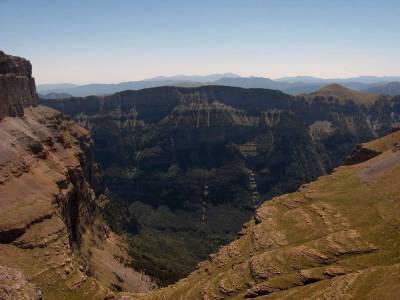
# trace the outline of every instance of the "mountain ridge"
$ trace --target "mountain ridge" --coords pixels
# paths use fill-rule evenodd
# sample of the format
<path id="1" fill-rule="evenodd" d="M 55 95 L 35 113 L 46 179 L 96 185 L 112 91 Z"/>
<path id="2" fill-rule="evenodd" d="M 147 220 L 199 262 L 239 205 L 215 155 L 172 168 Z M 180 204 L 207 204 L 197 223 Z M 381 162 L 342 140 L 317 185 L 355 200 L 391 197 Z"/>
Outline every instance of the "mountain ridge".
<path id="1" fill-rule="evenodd" d="M 375 84 L 372 86 L 364 90 L 367 92 L 384 95 L 392 95 L 390 96 L 400 95 L 400 82 L 396 81 L 387 83 L 381 84 Z"/>
<path id="2" fill-rule="evenodd" d="M 156 77 L 145 80 L 123 82 L 114 84 L 90 84 L 75 86 L 68 88 L 49 89 L 46 84 L 44 88 L 38 84 L 38 91 L 42 93 L 68 93 L 74 96 L 105 95 L 130 89 L 139 89 L 163 86 L 191 86 L 214 85 L 222 85 L 249 88 L 259 88 L 278 89 L 290 94 L 296 95 L 298 94 L 314 92 L 323 86 L 334 83 L 340 84 L 354 90 L 362 91 L 375 86 L 380 83 L 386 83 L 390 80 L 400 80 L 398 77 L 360 77 L 345 79 L 325 79 L 301 76 L 297 77 L 291 77 L 275 80 L 263 77 L 247 77 L 233 76 L 233 74 L 229 77 L 219 77 L 225 74 L 215 74 L 208 76 L 189 76 L 185 75 Z"/>

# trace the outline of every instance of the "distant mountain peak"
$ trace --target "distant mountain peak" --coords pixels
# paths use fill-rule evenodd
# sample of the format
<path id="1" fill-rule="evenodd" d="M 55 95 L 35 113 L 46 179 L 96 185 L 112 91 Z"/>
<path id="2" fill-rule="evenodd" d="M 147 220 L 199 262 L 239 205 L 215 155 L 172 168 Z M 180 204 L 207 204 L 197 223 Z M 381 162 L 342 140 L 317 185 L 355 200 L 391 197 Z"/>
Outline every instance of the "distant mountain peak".
<path id="1" fill-rule="evenodd" d="M 341 85 L 336 83 L 332 83 L 321 88 L 315 92 L 314 92 L 309 95 L 316 96 L 333 97 L 343 101 L 347 100 L 351 100 L 358 104 L 372 104 L 377 100 L 379 96 L 374 94 L 363 92 L 353 90 Z"/>
<path id="2" fill-rule="evenodd" d="M 345 86 L 335 83 L 331 83 L 333 84 L 329 84 L 325 86 L 324 86 L 317 91 L 316 92 L 316 93 L 321 92 L 342 92 L 346 93 L 355 92 L 355 91 L 345 87 Z"/>

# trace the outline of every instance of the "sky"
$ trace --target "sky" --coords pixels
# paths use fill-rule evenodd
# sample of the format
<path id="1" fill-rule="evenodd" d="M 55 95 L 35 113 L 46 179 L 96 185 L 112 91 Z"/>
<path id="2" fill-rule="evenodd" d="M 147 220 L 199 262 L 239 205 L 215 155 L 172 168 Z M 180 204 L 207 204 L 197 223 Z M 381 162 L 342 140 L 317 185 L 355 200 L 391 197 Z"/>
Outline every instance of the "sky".
<path id="1" fill-rule="evenodd" d="M 400 75 L 400 1 L 396 0 L 228 0 L 56 0 L 0 0 L 0 49 L 7 53 L 24 57 L 32 62 L 34 75 L 37 83 L 107 83 L 137 80 L 158 76 L 185 74 L 189 75 L 232 72 L 245 76 L 261 76 L 271 78 L 302 75 L 316 76 L 325 78 L 367 75 L 383 76 Z"/>

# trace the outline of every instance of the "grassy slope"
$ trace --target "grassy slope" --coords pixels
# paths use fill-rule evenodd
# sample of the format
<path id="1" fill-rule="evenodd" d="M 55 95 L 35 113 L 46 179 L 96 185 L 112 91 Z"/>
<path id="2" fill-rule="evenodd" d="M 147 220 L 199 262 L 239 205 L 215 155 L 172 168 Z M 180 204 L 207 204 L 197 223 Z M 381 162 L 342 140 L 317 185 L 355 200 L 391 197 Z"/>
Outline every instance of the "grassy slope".
<path id="1" fill-rule="evenodd" d="M 316 181 L 305 186 L 297 192 L 277 197 L 263 204 L 258 210 L 255 218 L 244 226 L 239 239 L 222 248 L 207 261 L 200 263 L 196 271 L 176 284 L 152 293 L 131 295 L 132 299 L 241 299 L 246 296 L 261 299 L 314 299 L 318 298 L 363 299 L 395 299 L 400 292 L 400 199 L 398 188 L 400 181 L 400 152 L 392 148 L 393 140 L 400 141 L 400 134 L 394 133 L 377 143 L 382 154 L 372 159 L 357 165 L 339 167 L 333 174 L 321 177 Z"/>
<path id="2" fill-rule="evenodd" d="M 400 143 L 400 130 L 389 135 L 372 141 L 364 144 L 363 143 L 363 147 L 375 151 L 379 152 L 383 152 L 388 149 Z"/>

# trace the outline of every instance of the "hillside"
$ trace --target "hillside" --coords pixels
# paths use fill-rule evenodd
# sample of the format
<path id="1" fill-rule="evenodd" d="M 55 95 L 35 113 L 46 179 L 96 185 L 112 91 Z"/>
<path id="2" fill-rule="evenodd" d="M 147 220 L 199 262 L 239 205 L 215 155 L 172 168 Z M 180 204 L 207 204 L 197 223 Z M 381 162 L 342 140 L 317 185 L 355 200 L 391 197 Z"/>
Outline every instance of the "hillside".
<path id="1" fill-rule="evenodd" d="M 245 298 L 272 299 L 396 299 L 400 292 L 400 239 L 399 226 L 400 200 L 398 190 L 400 174 L 400 137 L 398 132 L 364 145 L 378 152 L 376 157 L 357 164 L 337 168 L 334 173 L 302 186 L 297 192 L 276 197 L 266 202 L 258 209 L 254 219 L 244 225 L 239 238 L 209 257 L 208 261 L 201 262 L 195 271 L 186 278 L 173 285 L 149 294 L 130 295 L 129 299 L 241 299 Z"/>
<path id="2" fill-rule="evenodd" d="M 375 94 L 365 92 L 355 91 L 338 84 L 331 84 L 326 86 L 325 86 L 315 92 L 311 93 L 310 96 L 331 97 L 336 98 L 342 101 L 351 100 L 358 104 L 370 105 L 379 99 L 379 96 Z"/>

